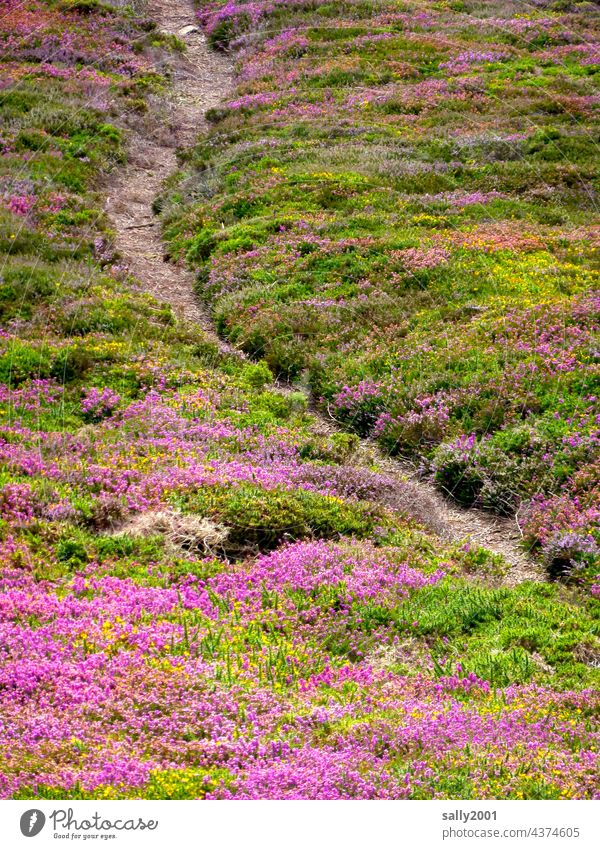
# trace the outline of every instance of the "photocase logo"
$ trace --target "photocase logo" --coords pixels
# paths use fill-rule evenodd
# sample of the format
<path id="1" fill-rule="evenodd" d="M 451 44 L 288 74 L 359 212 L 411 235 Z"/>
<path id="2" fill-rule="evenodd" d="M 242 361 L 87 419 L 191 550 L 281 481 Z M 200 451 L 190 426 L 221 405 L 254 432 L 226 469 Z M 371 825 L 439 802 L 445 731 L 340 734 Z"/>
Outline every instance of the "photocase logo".
<path id="1" fill-rule="evenodd" d="M 20 828 L 23 835 L 29 837 L 37 836 L 42 830 L 45 824 L 46 818 L 43 812 L 38 809 L 31 809 L 22 814 L 20 821 Z"/>

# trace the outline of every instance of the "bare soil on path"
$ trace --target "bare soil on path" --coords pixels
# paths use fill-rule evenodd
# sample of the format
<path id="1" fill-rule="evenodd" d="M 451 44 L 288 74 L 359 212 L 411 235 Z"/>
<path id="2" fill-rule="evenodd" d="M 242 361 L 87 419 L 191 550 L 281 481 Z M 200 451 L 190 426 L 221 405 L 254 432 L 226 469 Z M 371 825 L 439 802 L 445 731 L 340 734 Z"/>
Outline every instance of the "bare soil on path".
<path id="1" fill-rule="evenodd" d="M 186 268 L 165 261 L 158 218 L 152 213 L 152 204 L 161 191 L 164 182 L 177 168 L 176 150 L 190 145 L 206 127 L 205 112 L 218 104 L 233 85 L 232 63 L 228 57 L 210 50 L 203 35 L 196 26 L 194 8 L 188 0 L 150 0 L 146 7 L 148 16 L 157 23 L 160 30 L 178 36 L 187 46 L 184 56 L 169 65 L 172 86 L 161 104 L 160 113 L 148 117 L 156 121 L 150 132 L 133 132 L 130 144 L 128 166 L 117 173 L 109 186 L 106 209 L 116 235 L 116 247 L 132 273 L 142 284 L 145 290 L 159 300 L 170 304 L 179 319 L 200 325 L 224 350 L 230 347 L 216 336 L 211 320 L 194 295 L 194 274 Z"/>
<path id="2" fill-rule="evenodd" d="M 186 55 L 171 66 L 172 86 L 155 117 L 156 123 L 151 133 L 134 132 L 131 140 L 128 166 L 115 175 L 109 184 L 106 209 L 116 234 L 116 246 L 129 268 L 147 292 L 160 301 L 170 304 L 179 320 L 196 324 L 223 351 L 244 356 L 217 335 L 209 315 L 194 295 L 194 274 L 186 268 L 165 261 L 159 221 L 152 213 L 152 204 L 161 191 L 164 182 L 177 168 L 176 149 L 190 146 L 206 127 L 205 112 L 220 103 L 233 86 L 233 66 L 229 57 L 210 50 L 202 33 L 197 29 L 193 5 L 189 0 L 149 0 L 146 11 L 162 31 L 177 35 L 186 43 Z M 503 556 L 510 566 L 503 583 L 513 585 L 525 580 L 544 581 L 543 571 L 524 551 L 517 522 L 512 519 L 496 517 L 482 511 L 461 508 L 438 492 L 433 485 L 419 478 L 411 466 L 386 455 L 373 443 L 363 440 L 352 458 L 353 465 L 376 466 L 398 482 L 397 497 L 386 496 L 385 503 L 407 511 L 441 537 L 451 541 L 462 541 L 481 546 Z M 319 431 L 330 433 L 337 429 L 334 423 L 315 410 Z"/>
<path id="3" fill-rule="evenodd" d="M 543 581 L 548 580 L 541 566 L 527 553 L 517 519 L 501 517 L 479 509 L 461 507 L 453 499 L 445 496 L 431 483 L 422 477 L 415 466 L 408 461 L 388 456 L 374 440 L 362 439 L 350 460 L 354 466 L 374 468 L 398 482 L 398 490 L 382 499 L 390 506 L 406 512 L 443 539 L 452 542 L 462 542 L 483 547 L 505 559 L 509 567 L 501 582 L 506 585 L 513 586 L 524 581 Z M 313 408 L 318 420 L 317 430 L 324 435 L 332 434 L 340 429 L 334 419 L 330 419 Z"/>

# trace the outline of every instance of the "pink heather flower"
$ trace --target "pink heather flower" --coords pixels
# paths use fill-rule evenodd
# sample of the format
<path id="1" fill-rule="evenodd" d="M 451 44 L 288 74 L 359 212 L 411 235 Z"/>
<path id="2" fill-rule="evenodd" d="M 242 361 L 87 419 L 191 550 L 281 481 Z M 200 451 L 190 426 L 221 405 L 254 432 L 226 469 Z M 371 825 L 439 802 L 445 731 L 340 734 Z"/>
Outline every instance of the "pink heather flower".
<path id="1" fill-rule="evenodd" d="M 353 386 L 344 386 L 342 390 L 335 396 L 333 403 L 334 407 L 339 410 L 350 410 L 358 406 L 367 399 L 381 398 L 383 388 L 382 384 L 368 379 Z"/>
<path id="2" fill-rule="evenodd" d="M 476 51 L 472 50 L 462 52 L 449 60 L 440 63 L 438 68 L 443 69 L 455 74 L 465 73 L 469 71 L 473 65 L 480 65 L 503 61 L 511 57 L 507 52 L 493 51 Z"/>
<path id="3" fill-rule="evenodd" d="M 6 208 L 15 215 L 24 216 L 28 215 L 32 210 L 36 203 L 36 196 L 31 194 L 23 194 L 19 195 L 14 195 L 3 199 L 3 203 Z"/>
<path id="4" fill-rule="evenodd" d="M 420 248 L 416 247 L 391 252 L 393 257 L 401 261 L 405 269 L 411 272 L 434 268 L 447 262 L 450 257 L 450 252 L 442 247 Z"/>
<path id="5" fill-rule="evenodd" d="M 120 402 L 121 397 L 107 386 L 101 391 L 94 387 L 82 389 L 85 395 L 81 405 L 83 412 L 92 416 L 100 418 L 111 414 Z"/>
<path id="6" fill-rule="evenodd" d="M 60 194 L 53 192 L 48 197 L 43 207 L 44 212 L 52 214 L 57 212 L 64 208 L 67 202 L 67 198 Z"/>
<path id="7" fill-rule="evenodd" d="M 34 498 L 31 486 L 27 484 L 9 483 L 0 489 L 0 516 L 4 519 L 10 520 L 17 524 L 27 524 L 34 515 Z"/>

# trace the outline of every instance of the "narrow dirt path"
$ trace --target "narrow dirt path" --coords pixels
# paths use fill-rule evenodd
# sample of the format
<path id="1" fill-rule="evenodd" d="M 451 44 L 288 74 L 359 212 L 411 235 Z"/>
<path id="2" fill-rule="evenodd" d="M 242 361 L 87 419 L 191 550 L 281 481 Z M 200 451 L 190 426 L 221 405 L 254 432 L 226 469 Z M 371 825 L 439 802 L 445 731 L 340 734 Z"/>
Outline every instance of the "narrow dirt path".
<path id="1" fill-rule="evenodd" d="M 351 458 L 352 465 L 368 468 L 375 467 L 384 474 L 398 482 L 398 489 L 381 499 L 391 506 L 407 512 L 441 538 L 453 542 L 462 542 L 484 547 L 493 553 L 500 554 L 510 566 L 502 580 L 503 585 L 513 586 L 524 581 L 543 581 L 548 580 L 541 566 L 529 556 L 522 544 L 522 536 L 516 519 L 496 516 L 486 511 L 461 507 L 449 497 L 445 497 L 434 485 L 421 477 L 410 462 L 391 457 L 383 451 L 376 441 L 363 438 Z M 325 436 L 340 430 L 335 420 L 327 417 L 311 405 L 311 411 L 318 421 L 317 430 Z"/>
<path id="2" fill-rule="evenodd" d="M 502 580 L 505 585 L 513 586 L 524 581 L 546 581 L 542 567 L 529 556 L 522 544 L 522 536 L 515 518 L 504 518 L 476 508 L 462 508 L 427 481 L 422 479 L 410 465 L 385 455 L 378 446 L 368 442 L 362 442 L 358 452 L 358 456 L 375 456 L 378 464 L 388 474 L 404 482 L 404 500 L 409 499 L 412 489 L 412 498 L 408 508 L 427 526 L 444 538 L 453 542 L 465 542 L 483 547 L 494 553 L 502 555 L 510 567 Z"/>
<path id="3" fill-rule="evenodd" d="M 152 203 L 160 192 L 164 180 L 177 169 L 176 148 L 189 146 L 206 126 L 204 115 L 209 108 L 218 105 L 233 85 L 233 68 L 230 58 L 211 51 L 196 26 L 193 5 L 187 0 L 148 0 L 147 13 L 164 32 L 176 34 L 187 44 L 186 56 L 174 65 L 171 91 L 161 109 L 165 113 L 156 116 L 157 127 L 150 133 L 137 132 L 132 139 L 128 167 L 120 172 L 110 184 L 106 209 L 116 233 L 116 245 L 129 268 L 146 290 L 156 298 L 171 305 L 179 319 L 197 324 L 224 351 L 244 355 L 217 335 L 208 313 L 201 306 L 193 293 L 194 275 L 187 268 L 165 262 L 159 220 L 152 214 Z M 503 556 L 510 566 L 503 583 L 513 585 L 524 580 L 544 580 L 542 569 L 523 551 L 517 522 L 472 509 L 462 509 L 444 497 L 429 483 L 418 478 L 410 466 L 386 455 L 372 442 L 364 439 L 351 459 L 356 466 L 376 466 L 398 482 L 397 490 L 381 498 L 386 503 L 408 512 L 444 539 L 477 544 Z M 314 409 L 318 430 L 328 434 L 337 429 L 336 424 Z M 280 386 L 280 392 L 289 391 L 290 387 Z"/>
<path id="4" fill-rule="evenodd" d="M 196 299 L 193 292 L 194 274 L 184 267 L 165 262 L 159 220 L 152 212 L 152 203 L 160 192 L 165 179 L 177 169 L 176 149 L 192 145 L 195 139 L 206 127 L 205 112 L 219 103 L 233 85 L 232 63 L 230 59 L 209 49 L 203 35 L 196 26 L 194 8 L 189 0 L 149 0 L 146 7 L 148 15 L 162 31 L 177 35 L 187 46 L 186 56 L 171 63 L 172 86 L 161 107 L 161 113 L 154 116 L 155 124 L 149 133 L 141 131 L 132 133 L 128 167 L 118 172 L 110 183 L 105 207 L 116 234 L 116 246 L 131 271 L 147 291 L 159 300 L 170 304 L 179 319 L 198 324 L 224 350 L 232 350 L 228 344 L 217 337 L 209 316 Z"/>

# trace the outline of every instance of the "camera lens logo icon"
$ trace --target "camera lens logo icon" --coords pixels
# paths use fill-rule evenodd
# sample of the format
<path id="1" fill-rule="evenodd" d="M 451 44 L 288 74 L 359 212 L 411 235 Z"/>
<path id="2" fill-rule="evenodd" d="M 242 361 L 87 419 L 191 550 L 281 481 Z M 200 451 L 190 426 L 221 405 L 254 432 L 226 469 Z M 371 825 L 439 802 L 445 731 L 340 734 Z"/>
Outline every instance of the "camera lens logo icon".
<path id="1" fill-rule="evenodd" d="M 20 828 L 23 835 L 29 837 L 37 836 L 42 830 L 45 824 L 46 819 L 44 814 L 41 810 L 35 809 L 27 810 L 21 817 L 20 822 Z"/>

